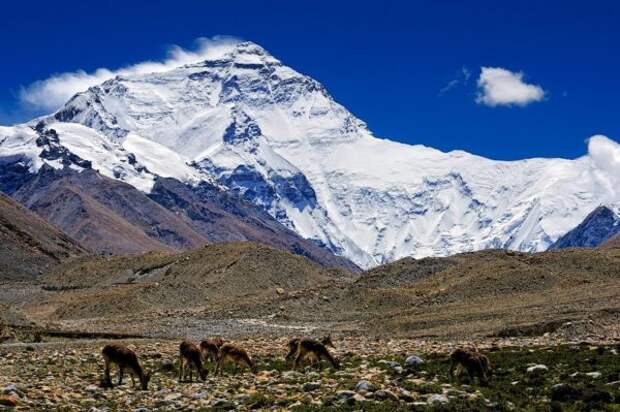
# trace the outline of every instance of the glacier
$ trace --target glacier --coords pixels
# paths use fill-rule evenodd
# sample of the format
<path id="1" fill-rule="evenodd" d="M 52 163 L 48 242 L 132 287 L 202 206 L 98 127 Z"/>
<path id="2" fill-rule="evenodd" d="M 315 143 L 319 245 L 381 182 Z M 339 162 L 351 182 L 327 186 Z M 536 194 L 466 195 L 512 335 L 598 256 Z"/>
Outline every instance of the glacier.
<path id="1" fill-rule="evenodd" d="M 409 145 L 374 136 L 365 124 L 334 100 L 319 82 L 288 67 L 257 44 L 242 41 L 214 57 L 157 72 L 117 76 L 75 95 L 55 113 L 15 127 L 0 127 L 0 164 L 19 161 L 31 172 L 45 163 L 57 168 L 65 166 L 43 156 L 43 147 L 36 144 L 40 134 L 54 129 L 60 146 L 90 162 L 100 173 L 128 183 L 148 194 L 156 176 L 171 177 L 186 183 L 214 182 L 259 206 L 295 232 L 366 268 L 404 257 L 442 256 L 489 248 L 503 248 L 525 251 L 543 251 L 585 218 L 597 205 L 620 201 L 620 145 L 604 136 L 594 136 L 588 142 L 588 154 L 576 159 L 530 159 L 515 161 L 496 161 L 461 151 L 442 152 L 422 145 Z"/>

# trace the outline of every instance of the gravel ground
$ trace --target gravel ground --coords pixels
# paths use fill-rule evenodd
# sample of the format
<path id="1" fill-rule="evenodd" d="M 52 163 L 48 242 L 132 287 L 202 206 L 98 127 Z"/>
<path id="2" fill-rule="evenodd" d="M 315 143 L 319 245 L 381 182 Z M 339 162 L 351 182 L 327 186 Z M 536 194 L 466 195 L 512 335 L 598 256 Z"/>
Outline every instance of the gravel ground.
<path id="1" fill-rule="evenodd" d="M 5 409 L 26 410 L 150 411 L 163 410 L 261 409 L 280 410 L 358 410 L 363 406 L 367 410 L 522 410 L 531 405 L 531 410 L 548 410 L 555 402 L 567 409 L 597 405 L 602 410 L 612 410 L 614 403 L 620 401 L 620 363 L 618 342 L 558 342 L 551 338 L 521 339 L 500 339 L 472 342 L 439 342 L 420 340 L 374 340 L 358 337 L 336 337 L 333 352 L 343 365 L 338 371 L 325 364 L 322 369 L 308 367 L 294 372 L 284 360 L 287 338 L 265 338 L 236 341 L 247 350 L 257 363 L 258 372 L 255 376 L 248 371 L 234 376 L 229 368 L 222 377 L 214 377 L 212 369 L 205 382 L 179 383 L 177 377 L 178 340 L 134 340 L 124 342 L 135 350 L 146 370 L 154 374 L 148 389 L 144 392 L 133 388 L 127 374 L 124 384 L 110 389 L 101 387 L 103 364 L 100 351 L 106 340 L 70 341 L 0 345 L 0 404 L 16 404 Z M 490 357 L 494 372 L 490 386 L 480 386 L 478 382 L 456 381 L 449 378 L 447 355 L 455 347 L 473 345 Z M 544 365 L 533 372 L 528 371 L 535 365 Z M 562 390 L 561 384 L 571 386 Z M 422 362 L 410 357 L 416 355 Z"/>

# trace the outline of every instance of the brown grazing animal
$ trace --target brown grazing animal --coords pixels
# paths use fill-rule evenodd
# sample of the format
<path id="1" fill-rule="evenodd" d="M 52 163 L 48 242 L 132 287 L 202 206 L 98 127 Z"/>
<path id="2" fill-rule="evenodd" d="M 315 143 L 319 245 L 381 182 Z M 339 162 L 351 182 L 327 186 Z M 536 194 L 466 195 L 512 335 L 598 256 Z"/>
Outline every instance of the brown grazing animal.
<path id="1" fill-rule="evenodd" d="M 193 378 L 192 369 L 195 368 L 201 380 L 205 381 L 208 371 L 203 366 L 201 349 L 197 344 L 188 340 L 184 340 L 180 345 L 179 350 L 180 354 L 179 355 L 179 382 L 183 381 L 189 372 L 189 381 L 192 382 Z"/>
<path id="2" fill-rule="evenodd" d="M 219 348 L 218 357 L 218 361 L 216 369 L 216 374 L 223 374 L 223 365 L 227 362 L 232 362 L 235 366 L 234 372 L 236 375 L 238 366 L 242 368 L 247 367 L 255 374 L 257 373 L 257 369 L 253 362 L 245 350 L 231 343 L 225 343 Z"/>
<path id="3" fill-rule="evenodd" d="M 141 389 L 146 391 L 150 378 L 150 373 L 145 374 L 139 363 L 135 352 L 123 345 L 117 344 L 110 344 L 101 349 L 105 364 L 105 381 L 107 385 L 112 386 L 110 375 L 110 370 L 111 364 L 116 364 L 119 369 L 119 374 L 118 385 L 122 385 L 124 370 L 127 369 L 132 373 L 131 377 L 133 386 L 135 386 L 133 375 L 138 377 L 140 381 Z"/>
<path id="4" fill-rule="evenodd" d="M 298 346 L 301 339 L 311 339 L 306 337 L 296 337 L 291 339 L 288 343 L 289 352 L 284 359 L 287 361 L 291 361 L 297 353 Z M 330 346 L 333 348 L 335 348 L 331 338 L 331 333 L 322 337 L 320 341 L 325 347 Z"/>
<path id="5" fill-rule="evenodd" d="M 204 358 L 208 359 L 212 362 L 216 363 L 218 359 L 219 348 L 224 344 L 224 340 L 218 337 L 217 338 L 204 340 L 200 344 L 200 348 Z"/>
<path id="6" fill-rule="evenodd" d="M 455 370 L 459 369 L 457 376 L 460 376 L 462 369 L 466 370 L 470 380 L 473 384 L 475 377 L 478 377 L 479 381 L 482 385 L 488 385 L 488 377 L 491 371 L 489 359 L 484 355 L 476 351 L 469 351 L 458 348 L 450 356 L 451 365 L 450 366 L 450 377 L 453 378 Z"/>
<path id="7" fill-rule="evenodd" d="M 307 338 L 301 338 L 298 343 L 295 356 L 294 369 L 297 369 L 301 364 L 304 359 L 311 359 L 313 363 L 317 362 L 320 368 L 322 368 L 321 359 L 325 359 L 336 369 L 340 368 L 339 362 L 331 355 L 326 347 L 323 343 L 313 339 Z"/>

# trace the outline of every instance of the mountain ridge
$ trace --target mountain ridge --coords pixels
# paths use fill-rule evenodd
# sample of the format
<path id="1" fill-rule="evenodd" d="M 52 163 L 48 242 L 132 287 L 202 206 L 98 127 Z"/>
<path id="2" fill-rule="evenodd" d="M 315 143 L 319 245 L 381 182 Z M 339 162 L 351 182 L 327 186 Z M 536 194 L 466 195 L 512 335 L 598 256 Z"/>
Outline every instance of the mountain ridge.
<path id="1" fill-rule="evenodd" d="M 442 256 L 488 248 L 503 248 L 528 251 L 544 251 L 562 235 L 579 223 L 597 204 L 619 200 L 610 186 L 606 163 L 591 153 L 574 160 L 537 158 L 518 161 L 494 161 L 460 151 L 445 153 L 420 145 L 412 146 L 374 137 L 363 121 L 356 118 L 333 99 L 320 83 L 288 67 L 255 43 L 241 42 L 219 57 L 178 67 L 165 72 L 115 77 L 74 96 L 56 113 L 38 120 L 45 127 L 57 130 L 60 142 L 72 152 L 80 151 L 87 140 L 90 153 L 105 146 L 100 157 L 79 152 L 106 176 L 124 181 L 149 194 L 157 177 L 173 178 L 192 186 L 208 180 L 255 204 L 298 235 L 350 259 L 364 268 L 406 257 Z M 39 161 L 26 139 L 9 139 L 9 151 L 0 146 L 0 152 L 21 151 L 34 168 Z M 618 144 L 601 136 L 590 138 L 589 147 Z"/>

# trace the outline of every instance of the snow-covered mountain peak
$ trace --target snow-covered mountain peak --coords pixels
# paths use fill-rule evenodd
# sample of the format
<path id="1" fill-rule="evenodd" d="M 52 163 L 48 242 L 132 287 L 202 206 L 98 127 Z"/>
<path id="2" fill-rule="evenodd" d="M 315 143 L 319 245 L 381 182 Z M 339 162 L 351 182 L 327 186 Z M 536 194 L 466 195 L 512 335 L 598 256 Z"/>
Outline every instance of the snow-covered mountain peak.
<path id="1" fill-rule="evenodd" d="M 336 102 L 319 82 L 285 65 L 256 44 L 243 41 L 204 61 L 154 73 L 118 76 L 73 97 L 68 103 L 44 121 L 53 128 L 55 123 L 78 123 L 97 134 L 83 133 L 85 139 L 99 142 L 99 137 L 110 142 L 113 149 L 129 152 L 152 173 L 171 176 L 187 182 L 211 178 L 262 208 L 291 229 L 366 267 L 406 256 L 444 255 L 492 247 L 533 251 L 545 249 L 601 203 L 618 203 L 616 162 L 607 156 L 609 145 L 620 151 L 615 142 L 605 138 L 590 139 L 590 154 L 578 159 L 531 159 L 511 162 L 490 160 L 461 151 L 445 153 L 429 147 L 406 144 L 375 138 L 362 121 Z"/>
<path id="2" fill-rule="evenodd" d="M 280 61 L 271 55 L 267 50 L 255 43 L 248 41 L 238 43 L 235 47 L 222 58 L 219 60 L 230 60 L 237 64 L 255 65 L 280 64 Z M 218 60 L 216 59 L 210 59 L 209 61 Z"/>
<path id="3" fill-rule="evenodd" d="M 233 111 L 242 112 L 254 121 L 268 140 L 277 145 L 303 144 L 320 145 L 354 141 L 360 137 L 370 135 L 364 123 L 350 114 L 345 108 L 336 103 L 320 83 L 283 65 L 261 47 L 251 42 L 242 42 L 227 53 L 212 60 L 180 67 L 165 72 L 116 77 L 75 96 L 49 120 L 51 121 L 78 122 L 94 128 L 112 138 L 121 140 L 131 131 L 164 145 L 195 160 L 219 141 L 233 122 Z"/>

